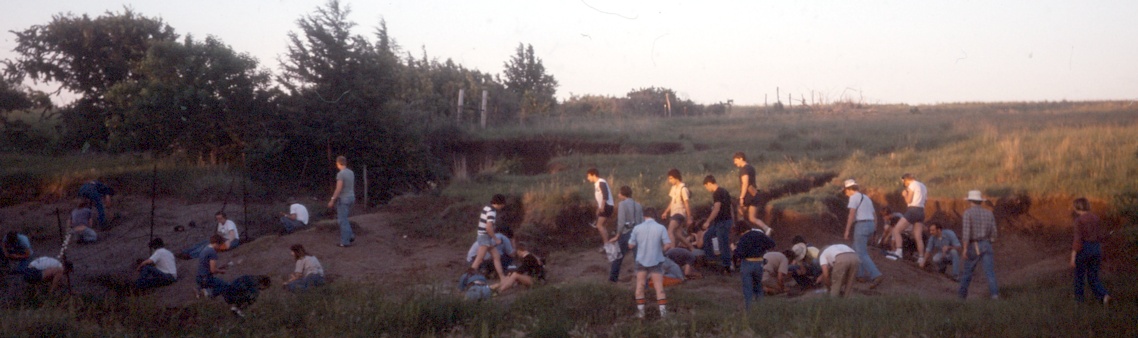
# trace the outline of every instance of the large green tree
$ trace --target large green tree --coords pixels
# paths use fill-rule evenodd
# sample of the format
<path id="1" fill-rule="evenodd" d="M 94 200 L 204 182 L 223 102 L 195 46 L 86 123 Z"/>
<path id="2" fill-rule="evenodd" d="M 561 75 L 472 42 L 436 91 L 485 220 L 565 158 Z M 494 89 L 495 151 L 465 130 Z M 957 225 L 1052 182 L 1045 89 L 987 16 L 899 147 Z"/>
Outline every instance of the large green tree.
<path id="1" fill-rule="evenodd" d="M 278 144 L 279 156 L 265 156 L 262 165 L 281 170 L 292 170 L 306 181 L 326 185 L 335 155 L 346 155 L 356 170 L 367 165 L 372 196 L 383 199 L 401 191 L 416 190 L 428 184 L 432 177 L 431 163 L 417 135 L 411 132 L 391 100 L 396 96 L 399 63 L 388 45 L 385 28 L 380 27 L 375 44 L 364 37 L 352 33 L 355 23 L 347 19 L 350 9 L 333 0 L 297 21 L 300 32 L 289 33 L 290 44 L 287 53 L 281 60 L 283 71 L 278 81 L 289 93 L 277 123 L 283 131 L 272 144 Z"/>
<path id="2" fill-rule="evenodd" d="M 88 142 L 96 147 L 105 144 L 108 135 L 106 126 L 110 116 L 106 94 L 114 85 L 127 80 L 139 80 L 141 76 L 136 70 L 138 64 L 146 55 L 152 43 L 163 41 L 174 41 L 177 37 L 172 28 L 161 20 L 138 15 L 128 8 L 121 13 L 108 12 L 96 18 L 66 14 L 56 14 L 48 24 L 36 25 L 22 31 L 15 31 L 17 46 L 13 49 L 19 56 L 7 62 L 8 77 L 27 77 L 33 81 L 59 84 L 59 89 L 77 93 L 81 97 L 60 112 L 65 130 L 65 140 L 73 145 Z"/>
<path id="3" fill-rule="evenodd" d="M 546 73 L 542 60 L 536 57 L 532 45 L 526 45 L 519 43 L 515 55 L 505 63 L 504 75 L 506 88 L 515 95 L 520 102 L 519 118 L 523 122 L 529 115 L 546 113 L 553 109 L 556 104 L 555 94 L 558 83 L 552 75 Z"/>
<path id="4" fill-rule="evenodd" d="M 239 54 L 213 36 L 198 42 L 188 35 L 182 42 L 166 41 L 154 42 L 143 59 L 135 67 L 136 78 L 121 81 L 112 86 L 105 95 L 110 105 L 110 117 L 107 122 L 109 146 L 116 150 L 138 150 L 153 151 L 160 154 L 178 153 L 210 163 L 235 162 L 262 130 L 260 123 L 273 108 L 268 105 L 270 77 L 267 71 L 258 69 L 258 61 L 246 54 Z"/>

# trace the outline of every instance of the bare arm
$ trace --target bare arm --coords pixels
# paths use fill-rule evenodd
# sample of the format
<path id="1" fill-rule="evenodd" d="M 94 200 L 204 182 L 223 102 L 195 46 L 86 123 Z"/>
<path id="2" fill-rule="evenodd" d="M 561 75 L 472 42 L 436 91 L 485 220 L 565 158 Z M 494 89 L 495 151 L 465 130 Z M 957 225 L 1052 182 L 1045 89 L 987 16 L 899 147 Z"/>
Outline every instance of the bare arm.
<path id="1" fill-rule="evenodd" d="M 747 194 L 748 190 L 748 186 L 747 182 L 749 182 L 750 176 L 751 175 L 742 175 L 741 178 L 741 191 L 739 197 L 741 203 Z"/>
<path id="2" fill-rule="evenodd" d="M 216 274 L 224 274 L 225 272 L 224 268 L 218 266 L 217 261 L 218 260 L 210 260 L 209 264 L 210 270 L 211 273 Z"/>
<path id="3" fill-rule="evenodd" d="M 716 219 L 719 214 L 722 210 L 721 205 L 723 204 L 720 202 L 715 202 L 713 205 L 712 210 L 706 221 L 704 223 L 702 227 L 704 230 L 708 229 L 712 220 Z M 685 201 L 685 207 L 688 205 Z"/>
<path id="4" fill-rule="evenodd" d="M 141 268 L 147 265 L 155 264 L 154 260 L 148 259 L 143 261 L 136 267 L 136 270 L 141 270 Z"/>
<path id="5" fill-rule="evenodd" d="M 856 209 L 850 207 L 848 214 L 844 236 L 845 241 L 850 239 L 850 234 L 851 230 L 856 218 Z"/>
<path id="6" fill-rule="evenodd" d="M 329 209 L 330 208 L 334 207 L 334 202 L 338 199 L 343 188 L 343 184 L 344 184 L 343 180 L 337 180 L 336 186 L 333 194 L 328 204 Z"/>

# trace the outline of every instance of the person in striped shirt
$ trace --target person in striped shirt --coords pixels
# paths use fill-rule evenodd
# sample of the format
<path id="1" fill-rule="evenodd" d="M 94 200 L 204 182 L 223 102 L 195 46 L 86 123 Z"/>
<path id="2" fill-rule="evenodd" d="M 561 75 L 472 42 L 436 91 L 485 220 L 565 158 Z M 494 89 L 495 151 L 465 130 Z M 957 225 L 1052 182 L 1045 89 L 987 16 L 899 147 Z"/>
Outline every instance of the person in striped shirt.
<path id="1" fill-rule="evenodd" d="M 502 194 L 497 194 L 492 197 L 490 205 L 484 207 L 481 213 L 477 231 L 477 242 L 479 246 L 477 252 L 468 272 L 473 274 L 481 264 L 487 252 L 491 254 L 496 272 L 499 278 L 505 276 L 501 261 L 501 256 L 498 250 L 489 250 L 501 243 L 499 239 L 495 236 L 497 212 L 505 206 L 505 198 Z"/>

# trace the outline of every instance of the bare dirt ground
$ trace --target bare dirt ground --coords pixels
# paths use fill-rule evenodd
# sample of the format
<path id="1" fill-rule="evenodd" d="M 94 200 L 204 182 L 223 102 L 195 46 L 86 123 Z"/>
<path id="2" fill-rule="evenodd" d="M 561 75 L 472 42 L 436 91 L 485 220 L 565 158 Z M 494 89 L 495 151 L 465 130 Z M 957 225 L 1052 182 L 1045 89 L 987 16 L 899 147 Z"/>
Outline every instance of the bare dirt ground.
<path id="1" fill-rule="evenodd" d="M 410 238 L 389 223 L 397 216 L 389 211 L 365 213 L 358 206 L 351 219 L 358 227 L 356 244 L 348 248 L 337 247 L 339 233 L 331 215 L 312 215 L 310 226 L 289 235 L 276 235 L 276 222 L 244 228 L 240 206 L 228 204 L 227 212 L 250 241 L 231 251 L 220 253 L 221 262 L 231 264 L 223 279 L 229 280 L 245 274 L 268 274 L 278 286 L 294 267 L 288 247 L 296 243 L 302 244 L 321 261 L 330 279 L 406 288 L 418 285 L 451 285 L 466 268 L 465 255 L 470 243 L 455 244 L 440 240 Z M 66 254 L 76 266 L 70 282 L 75 292 L 119 297 L 119 290 L 135 278 L 134 263 L 150 255 L 146 246 L 150 233 L 150 200 L 142 197 L 128 196 L 117 200 L 107 211 L 119 216 L 109 231 L 100 232 L 98 243 L 70 246 Z M 1031 237 L 1014 231 L 1003 231 L 996 247 L 997 278 L 1004 298 L 1017 297 L 1015 286 L 1032 282 L 1041 276 L 1066 271 L 1066 246 L 1050 244 L 1057 241 Z M 159 199 L 156 206 L 154 235 L 165 239 L 168 248 L 175 253 L 192 244 L 204 240 L 214 229 L 213 214 L 222 208 L 222 203 L 189 204 L 175 199 Z M 872 257 L 887 279 L 878 289 L 869 290 L 866 283 L 855 285 L 857 296 L 902 295 L 936 298 L 954 298 L 958 284 L 940 274 L 920 270 L 913 261 L 888 261 L 875 249 Z M 34 226 L 47 227 L 32 235 L 35 256 L 59 255 L 60 241 L 55 219 L 55 208 L 60 209 L 65 219 L 72 206 L 67 203 L 31 202 L 0 209 L 4 232 Z M 595 249 L 551 250 L 548 260 L 549 283 L 591 282 L 606 283 L 608 263 Z M 802 234 L 811 244 L 821 248 L 832 243 L 849 243 L 841 239 L 841 229 L 830 222 L 784 214 L 773 225 L 777 251 L 788 249 L 792 236 Z M 177 283 L 145 294 L 144 298 L 165 306 L 179 306 L 194 302 L 196 260 L 179 260 Z M 704 270 L 705 278 L 686 282 L 676 288 L 688 289 L 742 305 L 738 275 L 723 276 Z M 982 272 L 978 269 L 971 288 L 971 298 L 988 297 Z M 9 296 L 24 286 L 18 278 L 10 275 L 3 284 Z M 626 258 L 621 285 L 631 288 L 628 271 L 633 263 Z M 789 297 L 803 299 L 822 296 L 817 290 Z M 259 206 L 284 211 L 286 206 Z M 175 232 L 175 225 L 185 225 L 185 231 Z M 504 297 L 525 290 L 511 290 Z M 283 292 L 277 287 L 267 292 Z M 192 220 L 198 226 L 188 227 Z"/>

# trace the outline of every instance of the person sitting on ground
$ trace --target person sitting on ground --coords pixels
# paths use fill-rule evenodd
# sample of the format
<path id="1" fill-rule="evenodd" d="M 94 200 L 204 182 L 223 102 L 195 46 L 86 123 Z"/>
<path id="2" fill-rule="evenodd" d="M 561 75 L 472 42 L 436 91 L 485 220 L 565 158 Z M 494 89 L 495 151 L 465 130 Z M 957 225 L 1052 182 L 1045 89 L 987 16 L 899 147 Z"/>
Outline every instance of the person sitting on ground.
<path id="1" fill-rule="evenodd" d="M 458 285 L 458 290 L 463 293 L 466 300 L 478 300 L 487 299 L 492 296 L 492 292 L 484 275 L 477 271 L 475 272 L 466 272 L 460 277 Z"/>
<path id="2" fill-rule="evenodd" d="M 7 232 L 0 248 L 3 252 L 3 257 L 5 269 L 5 273 L 21 273 L 27 267 L 30 262 L 30 258 L 33 253 L 29 239 L 26 235 L 20 234 L 14 231 Z"/>
<path id="3" fill-rule="evenodd" d="M 495 238 L 499 241 L 493 248 L 498 252 L 500 261 L 503 267 L 507 267 L 514 264 L 515 249 L 508 235 L 500 231 L 495 234 Z M 478 272 L 484 276 L 494 270 L 493 261 L 493 254 L 487 251 L 483 256 L 483 263 L 477 268 Z M 471 246 L 466 256 L 466 260 L 469 264 L 473 262 L 480 246 L 476 240 Z"/>
<path id="4" fill-rule="evenodd" d="M 829 289 L 829 295 L 835 297 L 844 297 L 850 295 L 852 291 L 852 286 L 861 263 L 856 252 L 851 248 L 844 244 L 833 244 L 821 252 L 819 258 L 819 263 L 822 268 L 822 274 L 816 279 L 816 283 L 828 285 Z"/>
<path id="5" fill-rule="evenodd" d="M 484 207 L 481 212 L 477 229 L 477 233 L 476 242 L 479 246 L 473 260 L 470 265 L 468 273 L 472 273 L 478 270 L 484 260 L 484 256 L 488 251 L 491 255 L 495 271 L 499 277 L 505 276 L 500 254 L 498 250 L 492 250 L 490 249 L 501 242 L 495 234 L 497 230 L 497 214 L 505 205 L 505 196 L 500 194 L 495 194 L 491 199 L 490 204 Z"/>
<path id="6" fill-rule="evenodd" d="M 701 274 L 693 270 L 693 263 L 695 263 L 697 256 L 690 250 L 686 248 L 675 247 L 665 252 L 665 257 L 682 268 L 683 276 L 686 279 L 696 279 L 703 278 Z M 667 272 L 665 272 L 665 278 L 667 278 Z M 665 284 L 667 284 L 667 280 L 665 280 Z"/>
<path id="7" fill-rule="evenodd" d="M 233 221 L 228 219 L 226 213 L 220 211 L 215 214 L 217 224 L 216 235 L 222 236 L 223 240 L 223 244 L 215 248 L 216 252 L 221 252 L 231 250 L 237 248 L 240 244 L 240 237 L 236 226 Z M 182 259 L 190 259 L 199 258 L 201 253 L 210 243 L 206 241 L 197 244 L 183 251 L 178 257 Z"/>
<path id="8" fill-rule="evenodd" d="M 304 291 L 310 288 L 321 286 L 325 284 L 323 268 L 317 258 L 307 253 L 305 248 L 300 244 L 295 244 L 290 247 L 291 253 L 295 261 L 295 269 L 288 280 L 283 283 L 284 289 L 294 292 Z"/>
<path id="9" fill-rule="evenodd" d="M 68 262 L 66 264 L 62 263 L 56 258 L 44 256 L 34 259 L 28 264 L 27 268 L 23 270 L 24 280 L 29 284 L 35 285 L 45 281 L 50 281 L 50 290 L 55 291 L 59 289 L 61 281 L 67 273 L 70 273 L 73 269 L 72 263 Z"/>
<path id="10" fill-rule="evenodd" d="M 761 299 L 763 292 L 761 284 L 764 262 L 764 256 L 767 251 L 775 247 L 774 241 L 759 228 L 753 227 L 747 221 L 737 221 L 733 229 L 739 237 L 737 244 L 731 244 L 733 254 L 741 260 L 739 268 L 745 304 L 745 309 L 749 310 L 752 301 Z"/>
<path id="11" fill-rule="evenodd" d="M 929 230 L 930 236 L 927 242 L 925 255 L 926 261 L 936 264 L 938 272 L 945 273 L 948 266 L 952 267 L 952 271 L 947 274 L 954 280 L 958 279 L 961 271 L 961 265 L 962 261 L 960 256 L 961 244 L 955 232 L 950 229 L 944 229 L 942 224 L 932 221 L 929 225 Z"/>
<path id="12" fill-rule="evenodd" d="M 788 257 L 793 257 L 795 253 L 791 250 L 786 250 L 782 252 L 771 251 L 764 254 L 763 258 L 765 262 L 763 269 L 762 281 L 763 291 L 770 295 L 782 293 L 787 291 L 786 281 L 789 271 L 789 261 Z"/>
<path id="13" fill-rule="evenodd" d="M 230 310 L 239 317 L 244 318 L 245 316 L 242 310 L 253 304 L 256 300 L 260 290 L 264 290 L 271 286 L 271 281 L 270 277 L 262 275 L 244 275 L 235 279 L 230 283 L 223 285 L 219 291 L 226 303 L 230 306 Z"/>
<path id="14" fill-rule="evenodd" d="M 544 280 L 545 276 L 544 261 L 530 250 L 529 245 L 519 242 L 516 246 L 516 252 L 520 263 L 515 271 L 508 273 L 506 277 L 501 279 L 499 283 L 490 286 L 490 289 L 495 290 L 500 293 L 518 284 L 530 287 L 537 281 Z"/>
<path id="15" fill-rule="evenodd" d="M 79 199 L 77 202 L 77 208 L 72 211 L 70 215 L 69 222 L 70 231 L 72 235 L 78 237 L 77 242 L 82 244 L 95 242 L 97 239 L 97 234 L 93 227 L 96 220 L 94 212 L 89 208 L 87 200 Z"/>
<path id="16" fill-rule="evenodd" d="M 149 242 L 148 246 L 153 252 L 149 258 L 141 262 L 136 268 L 139 273 L 139 277 L 136 283 L 136 287 L 141 290 L 173 284 L 176 280 L 177 269 L 174 255 L 164 247 L 164 241 L 160 238 L 155 238 Z"/>
<path id="17" fill-rule="evenodd" d="M 284 234 L 288 234 L 302 227 L 306 226 L 309 222 L 309 214 L 307 208 L 303 205 L 299 203 L 294 199 L 293 203 L 289 205 L 289 213 L 283 213 L 280 221 L 282 225 Z"/>
<path id="18" fill-rule="evenodd" d="M 821 268 L 818 264 L 817 259 L 818 250 L 814 247 L 809 247 L 803 242 L 793 244 L 791 251 L 795 254 L 788 257 L 794 257 L 788 268 L 789 276 L 794 279 L 796 284 L 800 287 L 800 291 L 805 291 L 815 286 L 815 281 L 822 273 Z"/>
<path id="19" fill-rule="evenodd" d="M 218 262 L 219 258 L 217 253 L 218 249 L 224 245 L 225 238 L 218 234 L 214 234 L 210 238 L 208 246 L 201 251 L 196 278 L 197 285 L 201 291 L 201 294 L 207 297 L 213 297 L 217 295 L 221 288 L 226 286 L 225 282 L 214 275 L 225 273 L 226 266 Z"/>

